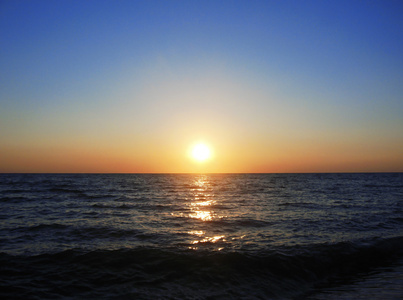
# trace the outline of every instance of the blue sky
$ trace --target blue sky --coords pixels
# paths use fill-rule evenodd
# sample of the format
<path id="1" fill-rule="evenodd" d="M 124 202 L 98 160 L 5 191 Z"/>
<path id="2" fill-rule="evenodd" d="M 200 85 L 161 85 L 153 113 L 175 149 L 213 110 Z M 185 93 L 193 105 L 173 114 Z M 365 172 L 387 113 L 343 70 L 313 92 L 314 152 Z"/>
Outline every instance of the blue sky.
<path id="1" fill-rule="evenodd" d="M 104 153 L 104 157 L 128 163 L 124 171 L 181 172 L 191 171 L 188 162 L 179 163 L 179 152 L 194 139 L 208 140 L 216 148 L 217 160 L 206 171 L 248 172 L 253 171 L 318 171 L 403 170 L 403 55 L 403 3 L 399 1 L 3 1 L 0 5 L 0 126 L 2 158 L 0 171 L 35 171 L 49 153 L 62 153 L 42 171 L 63 170 L 63 166 L 55 167 L 62 157 L 70 162 L 68 171 L 118 171 L 108 166 L 93 169 L 93 165 L 83 166 L 87 153 Z M 316 150 L 320 161 L 312 163 L 312 154 Z M 9 153 L 20 153 L 21 161 Z M 137 163 L 141 161 L 150 161 L 141 167 Z M 234 147 L 239 153 L 228 154 Z M 294 162 L 306 160 L 306 165 Z M 76 151 L 78 156 L 67 154 Z M 162 155 L 158 149 L 165 149 Z"/>

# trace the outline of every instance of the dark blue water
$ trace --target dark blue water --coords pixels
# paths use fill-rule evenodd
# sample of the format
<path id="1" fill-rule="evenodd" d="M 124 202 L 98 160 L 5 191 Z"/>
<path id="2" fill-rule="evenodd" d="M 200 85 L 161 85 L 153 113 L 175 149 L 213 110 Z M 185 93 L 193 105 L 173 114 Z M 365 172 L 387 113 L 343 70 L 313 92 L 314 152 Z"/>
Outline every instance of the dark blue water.
<path id="1" fill-rule="evenodd" d="M 354 298 L 399 299 L 403 296 L 403 173 L 385 174 L 212 174 L 208 175 L 92 174 L 0 174 L 0 294 L 1 298 L 40 299 L 80 298 L 153 299 L 346 299 Z"/>

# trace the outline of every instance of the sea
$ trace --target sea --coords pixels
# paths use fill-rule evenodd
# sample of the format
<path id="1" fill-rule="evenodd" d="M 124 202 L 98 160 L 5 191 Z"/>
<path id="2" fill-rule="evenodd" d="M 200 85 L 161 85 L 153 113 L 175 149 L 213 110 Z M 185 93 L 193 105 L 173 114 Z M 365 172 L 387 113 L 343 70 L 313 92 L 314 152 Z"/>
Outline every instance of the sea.
<path id="1" fill-rule="evenodd" d="M 321 174 L 0 174 L 0 299 L 317 299 L 403 299 L 403 173 L 344 173 Z"/>

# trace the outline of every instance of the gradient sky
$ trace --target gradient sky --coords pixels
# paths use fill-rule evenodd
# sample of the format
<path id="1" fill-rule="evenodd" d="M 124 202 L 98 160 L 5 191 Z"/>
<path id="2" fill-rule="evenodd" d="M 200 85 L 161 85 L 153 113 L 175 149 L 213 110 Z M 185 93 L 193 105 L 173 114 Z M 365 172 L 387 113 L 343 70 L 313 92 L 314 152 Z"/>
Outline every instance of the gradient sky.
<path id="1" fill-rule="evenodd" d="M 356 172 L 403 171 L 403 1 L 98 1 L 0 1 L 0 172 L 281 172 Z M 213 158 L 204 163 L 198 163 L 189 157 L 190 147 L 201 140 L 211 147 Z"/>

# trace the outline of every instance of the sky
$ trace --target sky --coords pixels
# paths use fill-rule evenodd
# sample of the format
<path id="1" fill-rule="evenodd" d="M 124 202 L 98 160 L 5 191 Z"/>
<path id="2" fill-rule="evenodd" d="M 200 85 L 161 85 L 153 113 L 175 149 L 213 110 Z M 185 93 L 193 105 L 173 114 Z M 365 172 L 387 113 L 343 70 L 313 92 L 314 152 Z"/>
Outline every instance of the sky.
<path id="1" fill-rule="evenodd" d="M 0 172 L 93 173 L 179 173 L 198 172 L 215 173 L 368 172 L 403 172 L 403 1 L 377 1 L 168 1 L 39 1 L 1 0 L 0 5 Z M 190 156 L 192 147 L 198 143 L 205 143 L 213 155 L 205 162 L 198 162 Z"/>

